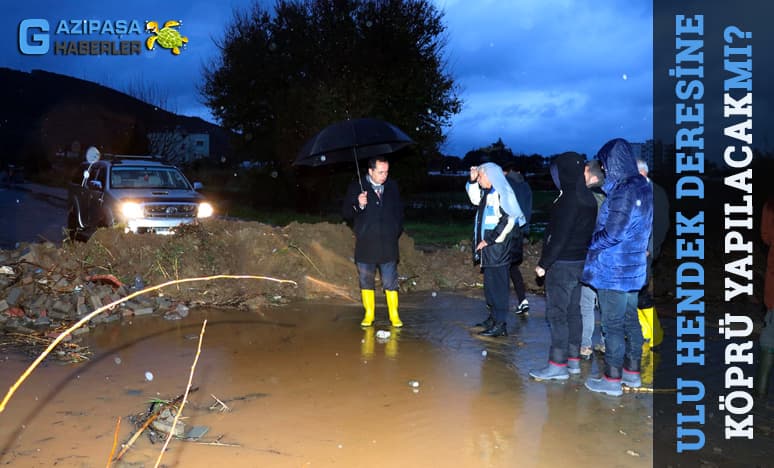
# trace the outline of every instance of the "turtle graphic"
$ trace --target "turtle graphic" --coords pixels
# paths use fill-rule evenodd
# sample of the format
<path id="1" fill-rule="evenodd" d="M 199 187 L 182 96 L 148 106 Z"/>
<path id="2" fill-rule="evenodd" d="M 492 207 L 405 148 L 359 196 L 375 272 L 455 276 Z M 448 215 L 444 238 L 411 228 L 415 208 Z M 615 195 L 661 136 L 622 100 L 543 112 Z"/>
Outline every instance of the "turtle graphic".
<path id="1" fill-rule="evenodd" d="M 175 55 L 179 55 L 181 46 L 189 41 L 186 36 L 182 36 L 178 30 L 173 28 L 180 25 L 181 22 L 173 20 L 168 20 L 160 30 L 157 21 L 148 21 L 146 24 L 146 30 L 153 33 L 146 41 L 146 46 L 149 50 L 153 50 L 156 43 L 162 47 L 168 49 Z"/>

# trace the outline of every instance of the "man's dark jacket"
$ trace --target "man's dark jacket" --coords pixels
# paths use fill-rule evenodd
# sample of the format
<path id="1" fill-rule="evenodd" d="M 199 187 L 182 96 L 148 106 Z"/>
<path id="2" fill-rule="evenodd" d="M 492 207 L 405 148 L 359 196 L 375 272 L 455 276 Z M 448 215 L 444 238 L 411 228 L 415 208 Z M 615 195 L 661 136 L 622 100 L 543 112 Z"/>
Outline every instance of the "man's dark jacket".
<path id="1" fill-rule="evenodd" d="M 367 177 L 362 177 L 363 189 L 367 192 L 368 202 L 364 210 L 360 210 L 357 198 L 361 192 L 359 183 L 353 181 L 348 188 L 342 204 L 342 215 L 346 220 L 351 221 L 356 239 L 355 253 L 354 257 L 356 263 L 379 264 L 390 262 L 397 262 L 399 258 L 398 240 L 403 230 L 403 206 L 397 184 L 389 178 L 384 185 L 384 190 L 380 201 Z"/>
<path id="2" fill-rule="evenodd" d="M 580 261 L 585 260 L 589 243 L 595 227 L 597 211 L 597 204 L 594 196 L 585 184 L 584 173 L 585 159 L 576 153 L 568 152 L 557 156 L 550 169 L 554 183 L 560 192 L 551 209 L 549 223 L 546 233 L 541 258 L 537 264 L 548 271 L 556 261 Z"/>

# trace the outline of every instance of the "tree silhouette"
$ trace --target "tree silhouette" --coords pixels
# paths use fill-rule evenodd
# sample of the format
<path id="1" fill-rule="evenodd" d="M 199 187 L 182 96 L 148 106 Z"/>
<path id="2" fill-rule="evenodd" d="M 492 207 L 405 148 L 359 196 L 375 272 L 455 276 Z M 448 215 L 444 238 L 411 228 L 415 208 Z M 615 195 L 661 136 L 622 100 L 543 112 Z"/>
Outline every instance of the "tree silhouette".
<path id="1" fill-rule="evenodd" d="M 408 133 L 418 144 L 406 160 L 424 173 L 426 155 L 434 154 L 444 139 L 443 130 L 461 107 L 455 83 L 445 69 L 444 53 L 445 41 L 441 12 L 428 0 L 313 0 L 293 1 L 277 0 L 273 15 L 255 2 L 249 10 L 237 10 L 219 43 L 220 56 L 204 70 L 204 82 L 201 91 L 205 101 L 221 124 L 242 134 L 242 145 L 262 160 L 271 161 L 285 174 L 303 143 L 319 130 L 335 121 L 348 118 L 375 117 L 390 121 Z M 408 176 L 418 173 L 413 170 L 404 172 Z"/>

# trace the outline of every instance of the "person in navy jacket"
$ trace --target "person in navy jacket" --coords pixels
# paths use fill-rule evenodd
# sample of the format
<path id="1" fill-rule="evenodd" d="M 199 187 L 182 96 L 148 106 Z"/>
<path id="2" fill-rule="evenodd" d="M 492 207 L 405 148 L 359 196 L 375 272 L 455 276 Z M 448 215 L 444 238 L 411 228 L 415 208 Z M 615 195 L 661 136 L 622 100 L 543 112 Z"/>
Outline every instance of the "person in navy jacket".
<path id="1" fill-rule="evenodd" d="M 602 188 L 607 196 L 601 206 L 584 267 L 582 281 L 597 291 L 602 324 L 605 334 L 605 362 L 603 375 L 598 378 L 588 378 L 585 385 L 589 390 L 615 396 L 622 395 L 622 384 L 632 387 L 641 386 L 640 372 L 643 338 L 637 312 L 638 292 L 647 281 L 647 250 L 652 229 L 653 213 L 653 195 L 651 186 L 646 179 L 639 174 L 635 158 L 630 145 L 626 140 L 618 138 L 607 142 L 599 151 L 596 157 L 600 162 L 605 175 L 605 183 Z"/>

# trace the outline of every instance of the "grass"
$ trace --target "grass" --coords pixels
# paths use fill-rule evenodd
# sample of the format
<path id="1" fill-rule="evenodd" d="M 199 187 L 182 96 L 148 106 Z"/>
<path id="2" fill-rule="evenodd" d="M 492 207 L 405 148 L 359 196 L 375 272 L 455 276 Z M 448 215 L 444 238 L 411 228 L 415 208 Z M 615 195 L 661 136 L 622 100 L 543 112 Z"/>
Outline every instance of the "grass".
<path id="1" fill-rule="evenodd" d="M 420 199 L 427 208 L 407 208 L 404 229 L 408 235 L 412 237 L 417 245 L 440 247 L 451 247 L 462 241 L 471 239 L 474 214 L 472 210 L 470 212 L 448 209 L 449 204 L 466 202 L 468 197 L 460 198 L 458 194 L 436 194 L 424 194 Z M 338 213 L 320 214 L 316 215 L 297 213 L 291 210 L 273 210 L 259 209 L 235 203 L 229 207 L 225 215 L 242 219 L 256 221 L 276 226 L 285 226 L 293 222 L 306 223 L 310 224 L 324 222 L 338 224 L 343 221 Z M 557 191 L 534 191 L 533 196 L 534 216 L 533 214 L 534 232 L 529 236 L 533 241 L 542 238 L 542 231 L 538 226 L 546 218 Z"/>
<path id="2" fill-rule="evenodd" d="M 453 246 L 461 241 L 471 238 L 472 220 L 462 221 L 440 221 L 434 220 L 426 221 L 407 219 L 404 225 L 404 229 L 414 240 L 416 244 L 443 247 Z M 232 205 L 226 214 L 227 216 L 247 220 L 256 221 L 275 226 L 285 226 L 293 222 L 314 224 L 313 223 L 327 222 L 337 224 L 343 221 L 338 214 L 321 215 L 303 214 L 288 210 L 276 211 L 258 209 L 242 205 Z"/>
<path id="3" fill-rule="evenodd" d="M 404 225 L 404 229 L 408 235 L 412 237 L 417 245 L 428 245 L 442 247 L 449 247 L 455 245 L 464 240 L 470 240 L 472 237 L 472 221 L 464 223 L 452 221 L 446 223 L 413 221 L 407 221 Z"/>

